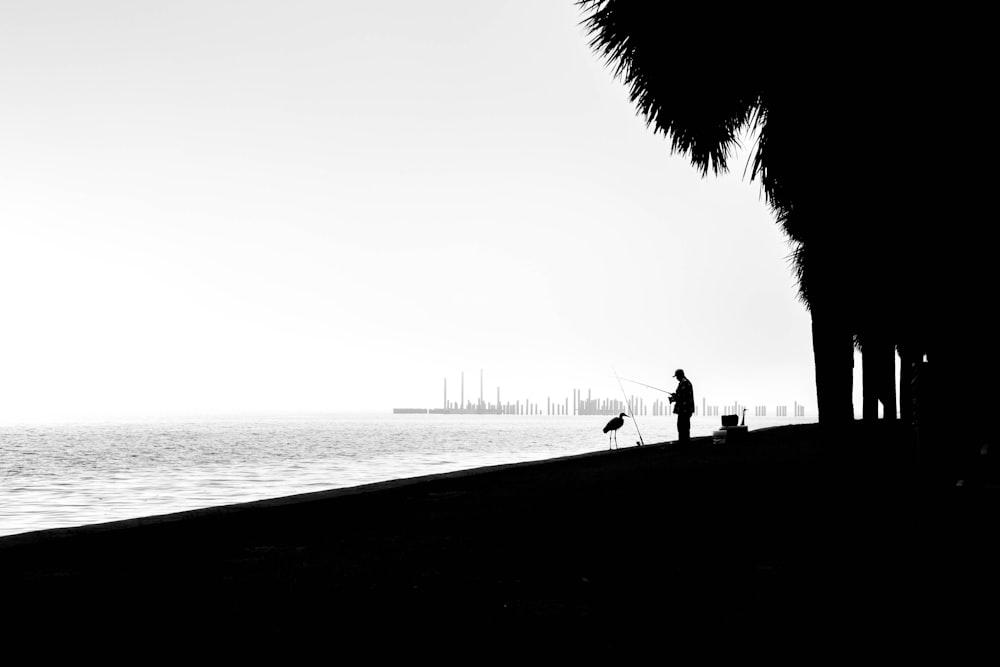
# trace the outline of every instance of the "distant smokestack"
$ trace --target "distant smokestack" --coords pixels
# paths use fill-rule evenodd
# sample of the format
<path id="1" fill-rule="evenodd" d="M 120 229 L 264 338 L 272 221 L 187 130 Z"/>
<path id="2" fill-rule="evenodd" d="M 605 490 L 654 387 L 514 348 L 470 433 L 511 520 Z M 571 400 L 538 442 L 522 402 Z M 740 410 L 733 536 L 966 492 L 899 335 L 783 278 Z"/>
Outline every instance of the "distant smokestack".
<path id="1" fill-rule="evenodd" d="M 480 382 L 480 405 L 482 405 L 484 396 L 483 395 L 483 369 L 481 369 Z"/>
<path id="2" fill-rule="evenodd" d="M 444 409 L 448 409 L 447 394 L 447 379 L 445 376 L 444 381 Z"/>
<path id="3" fill-rule="evenodd" d="M 464 408 L 465 404 L 464 399 L 464 370 L 461 374 L 461 378 L 460 401 L 460 408 Z"/>

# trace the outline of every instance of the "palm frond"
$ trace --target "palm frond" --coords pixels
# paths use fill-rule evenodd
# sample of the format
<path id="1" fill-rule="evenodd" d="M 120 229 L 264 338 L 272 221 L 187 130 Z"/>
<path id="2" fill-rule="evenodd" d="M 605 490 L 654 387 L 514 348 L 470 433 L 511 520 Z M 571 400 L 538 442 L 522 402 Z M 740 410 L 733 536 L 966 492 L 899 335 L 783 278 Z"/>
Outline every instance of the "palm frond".
<path id="1" fill-rule="evenodd" d="M 672 151 L 687 156 L 702 174 L 725 172 L 741 135 L 759 111 L 760 90 L 751 71 L 735 70 L 731 54 L 725 49 L 720 35 L 701 34 L 690 25 L 707 22 L 707 16 L 700 17 L 655 3 L 620 0 L 583 0 L 578 4 L 588 13 L 582 23 L 592 36 L 590 45 L 628 89 L 630 99 L 647 125 L 670 140 Z"/>

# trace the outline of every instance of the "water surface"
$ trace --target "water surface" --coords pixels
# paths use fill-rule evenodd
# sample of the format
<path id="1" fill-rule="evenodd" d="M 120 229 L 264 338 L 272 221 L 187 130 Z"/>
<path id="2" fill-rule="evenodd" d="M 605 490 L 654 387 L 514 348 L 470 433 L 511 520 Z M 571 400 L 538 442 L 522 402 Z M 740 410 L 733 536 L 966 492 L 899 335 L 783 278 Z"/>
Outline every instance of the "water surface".
<path id="1" fill-rule="evenodd" d="M 609 416 L 359 415 L 106 422 L 0 425 L 0 535 L 146 516 L 498 464 L 544 459 L 607 449 L 608 439 L 601 431 Z M 676 439 L 675 417 L 647 417 L 638 419 L 638 428 L 647 444 Z M 709 435 L 719 424 L 718 416 L 692 419 L 692 436 Z M 804 418 L 748 418 L 749 428 L 810 421 Z M 635 446 L 638 436 L 636 425 L 628 421 L 618 437 L 620 447 Z"/>

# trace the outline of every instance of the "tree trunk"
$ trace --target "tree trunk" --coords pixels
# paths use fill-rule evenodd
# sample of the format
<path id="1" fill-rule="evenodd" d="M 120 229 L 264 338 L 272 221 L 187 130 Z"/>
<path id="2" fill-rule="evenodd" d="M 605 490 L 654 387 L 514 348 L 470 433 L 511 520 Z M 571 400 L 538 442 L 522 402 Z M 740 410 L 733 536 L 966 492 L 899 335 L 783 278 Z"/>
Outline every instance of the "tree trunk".
<path id="1" fill-rule="evenodd" d="M 862 343 L 862 401 L 863 405 L 862 414 L 864 422 L 874 422 L 878 420 L 879 386 L 880 376 L 878 358 L 881 353 L 881 347 L 876 341 L 874 336 L 864 336 Z"/>
<path id="2" fill-rule="evenodd" d="M 837 318 L 819 308 L 813 302 L 811 313 L 817 396 L 820 423 L 827 425 L 841 425 L 848 424 L 854 420 L 853 395 L 853 378 L 854 348 L 852 336 L 844 318 Z"/>
<path id="3" fill-rule="evenodd" d="M 912 385 L 914 376 L 913 369 L 913 365 L 917 358 L 908 347 L 899 346 L 900 367 L 899 390 L 900 417 L 904 424 L 913 425 L 913 397 Z"/>
<path id="4" fill-rule="evenodd" d="M 895 421 L 897 417 L 895 380 L 895 353 L 892 344 L 881 335 L 864 334 L 862 341 L 863 420 L 867 422 L 878 421 L 878 406 L 881 402 L 883 409 L 883 420 Z"/>
<path id="5" fill-rule="evenodd" d="M 887 341 L 880 356 L 882 363 L 880 374 L 880 399 L 883 405 L 883 420 L 888 421 L 896 421 L 897 417 L 895 365 L 895 353 L 894 346 Z"/>

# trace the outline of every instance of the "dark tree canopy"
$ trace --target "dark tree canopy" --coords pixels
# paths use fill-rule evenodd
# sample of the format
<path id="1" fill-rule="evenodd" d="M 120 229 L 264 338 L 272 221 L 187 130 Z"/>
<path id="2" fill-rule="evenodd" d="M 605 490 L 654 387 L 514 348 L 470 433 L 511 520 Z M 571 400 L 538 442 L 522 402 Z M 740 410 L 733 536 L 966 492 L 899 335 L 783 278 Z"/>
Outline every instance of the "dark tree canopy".
<path id="1" fill-rule="evenodd" d="M 751 177 L 758 182 L 789 240 L 802 298 L 816 319 L 819 308 L 826 327 L 839 326 L 856 339 L 885 338 L 949 359 L 957 380 L 975 384 L 979 376 L 969 370 L 992 340 L 976 329 L 990 277 L 984 180 L 995 143 L 986 114 L 991 77 L 986 16 L 931 14 L 911 7 L 907 13 L 845 13 L 841 9 L 757 11 L 742 4 L 737 10 L 709 3 L 681 5 L 633 0 L 583 0 L 579 3 L 593 48 L 625 84 L 641 118 L 705 175 L 728 170 L 737 141 L 749 130 L 759 139 L 751 149 Z"/>

